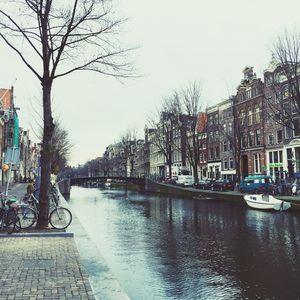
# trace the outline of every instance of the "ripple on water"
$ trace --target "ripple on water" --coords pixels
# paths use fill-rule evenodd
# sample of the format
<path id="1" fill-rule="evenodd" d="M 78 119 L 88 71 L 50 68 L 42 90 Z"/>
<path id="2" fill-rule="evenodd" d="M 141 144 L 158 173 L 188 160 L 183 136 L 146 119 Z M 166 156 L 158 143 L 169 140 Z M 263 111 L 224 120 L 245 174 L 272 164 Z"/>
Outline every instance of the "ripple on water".
<path id="1" fill-rule="evenodd" d="M 297 259 L 300 255 L 300 244 L 298 234 L 300 228 L 298 215 L 292 213 L 276 214 L 250 210 L 244 206 L 218 201 L 199 201 L 112 190 L 107 191 L 72 188 L 70 204 L 94 241 L 132 300 L 207 299 L 274 299 L 297 299 L 299 295 L 298 280 L 300 273 L 300 265 Z"/>

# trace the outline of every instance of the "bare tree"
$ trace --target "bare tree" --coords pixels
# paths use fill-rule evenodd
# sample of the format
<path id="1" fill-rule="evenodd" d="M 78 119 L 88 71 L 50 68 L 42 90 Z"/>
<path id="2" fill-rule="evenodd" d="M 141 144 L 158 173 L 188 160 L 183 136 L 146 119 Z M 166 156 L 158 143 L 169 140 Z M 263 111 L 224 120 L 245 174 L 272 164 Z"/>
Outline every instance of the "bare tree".
<path id="1" fill-rule="evenodd" d="M 234 167 L 236 170 L 236 177 L 235 182 L 238 183 L 240 182 L 241 174 L 241 168 L 240 168 L 242 149 L 242 143 L 244 136 L 242 128 L 244 122 L 245 121 L 241 119 L 246 116 L 240 114 L 238 110 L 236 101 L 238 97 L 234 96 L 230 96 L 228 100 L 229 102 L 228 108 L 226 110 L 226 118 L 223 114 L 222 122 L 218 121 L 217 127 L 216 127 L 219 133 L 219 139 L 221 143 L 222 148 L 222 143 L 226 142 L 226 150 L 223 143 L 223 152 L 229 154 L 233 159 L 234 163 Z M 208 132 L 212 130 L 211 125 L 206 128 Z"/>
<path id="2" fill-rule="evenodd" d="M 125 77 L 130 75 L 132 71 L 124 56 L 129 49 L 120 49 L 117 37 L 117 30 L 124 20 L 117 19 L 112 8 L 112 0 L 80 0 L 64 1 L 42 0 L 2 1 L 0 12 L 0 37 L 16 54 L 20 59 L 33 73 L 42 85 L 43 121 L 43 142 L 41 176 L 40 211 L 37 227 L 48 227 L 48 214 L 49 210 L 48 201 L 51 166 L 51 144 L 55 125 L 53 120 L 51 102 L 51 93 L 54 80 L 77 71 L 92 71 L 106 75 L 118 77 Z"/>
<path id="3" fill-rule="evenodd" d="M 151 136 L 150 142 L 162 156 L 165 160 L 168 169 L 169 177 L 172 173 L 173 153 L 176 148 L 176 139 L 174 136 L 175 130 L 179 123 L 178 117 L 181 113 L 181 105 L 178 92 L 175 91 L 171 97 L 164 99 L 162 107 L 158 112 L 156 117 L 148 117 L 148 127 L 153 129 Z"/>
<path id="4" fill-rule="evenodd" d="M 135 129 L 130 130 L 129 128 L 121 137 L 120 140 L 120 158 L 124 167 L 124 176 L 127 177 L 128 173 L 128 168 L 127 170 L 128 164 L 130 169 L 129 172 L 130 176 L 132 177 L 134 172 L 134 163 L 136 148 L 137 138 L 137 134 Z"/>
<path id="5" fill-rule="evenodd" d="M 279 124 L 288 127 L 294 130 L 300 131 L 299 123 L 295 124 L 295 117 L 299 118 L 300 114 L 300 83 L 299 79 L 300 69 L 300 33 L 290 33 L 286 31 L 280 36 L 279 36 L 273 46 L 271 68 L 265 72 L 266 96 L 266 100 L 268 107 L 268 117 L 270 117 Z"/>
<path id="6" fill-rule="evenodd" d="M 187 158 L 189 163 L 193 170 L 193 174 L 195 183 L 198 183 L 199 179 L 198 172 L 198 167 L 200 160 L 199 136 L 198 125 L 198 115 L 201 109 L 201 86 L 199 82 L 193 81 L 189 86 L 182 90 L 182 102 L 183 112 L 184 113 L 180 114 L 181 131 L 184 137 L 186 149 Z"/>
<path id="7" fill-rule="evenodd" d="M 66 166 L 69 159 L 70 151 L 73 146 L 70 140 L 68 131 L 62 126 L 61 122 L 58 118 L 54 123 L 55 126 L 54 129 L 51 145 L 51 172 L 54 174 L 58 174 Z M 42 131 L 40 135 L 40 136 L 42 140 Z"/>
<path id="8" fill-rule="evenodd" d="M 240 184 L 241 174 L 241 163 L 242 147 L 242 143 L 244 136 L 244 134 L 242 128 L 242 121 L 237 108 L 236 101 L 236 97 L 232 97 L 231 99 L 233 119 L 233 133 L 229 130 L 226 134 L 227 138 L 229 142 L 230 146 L 229 148 L 232 153 L 234 160 L 234 166 L 236 170 L 236 183 Z"/>

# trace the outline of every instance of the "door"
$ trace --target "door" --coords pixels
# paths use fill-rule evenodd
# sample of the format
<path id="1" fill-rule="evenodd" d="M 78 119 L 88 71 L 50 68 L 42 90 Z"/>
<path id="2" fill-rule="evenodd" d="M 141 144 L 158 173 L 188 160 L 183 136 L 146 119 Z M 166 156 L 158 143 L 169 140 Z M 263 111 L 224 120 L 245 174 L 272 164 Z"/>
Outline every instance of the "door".
<path id="1" fill-rule="evenodd" d="M 248 177 L 248 156 L 246 155 L 242 155 L 242 169 L 241 171 L 243 172 L 241 172 L 244 179 L 247 175 Z"/>

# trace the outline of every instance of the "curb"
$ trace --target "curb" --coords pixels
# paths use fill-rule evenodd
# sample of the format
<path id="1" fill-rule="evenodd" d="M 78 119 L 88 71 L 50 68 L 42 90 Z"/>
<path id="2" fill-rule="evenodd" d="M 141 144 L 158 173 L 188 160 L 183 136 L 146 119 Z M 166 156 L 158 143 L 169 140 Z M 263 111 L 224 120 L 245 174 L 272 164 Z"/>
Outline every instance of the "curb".
<path id="1" fill-rule="evenodd" d="M 72 238 L 74 237 L 74 233 L 70 232 L 54 232 L 50 233 L 42 232 L 38 232 L 34 233 L 18 233 L 12 234 L 2 233 L 0 234 L 0 238 L 12 238 L 29 237 L 59 237 Z"/>

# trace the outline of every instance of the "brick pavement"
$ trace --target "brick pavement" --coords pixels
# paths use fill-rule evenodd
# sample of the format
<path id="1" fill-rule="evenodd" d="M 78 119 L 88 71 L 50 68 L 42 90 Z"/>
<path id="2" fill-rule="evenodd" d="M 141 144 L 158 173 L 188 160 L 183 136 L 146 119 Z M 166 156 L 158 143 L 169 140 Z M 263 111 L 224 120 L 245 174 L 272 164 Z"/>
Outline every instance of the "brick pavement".
<path id="1" fill-rule="evenodd" d="M 11 299 L 29 300 L 38 299 L 95 299 L 86 273 L 81 264 L 78 252 L 73 238 L 69 237 L 11 237 L 0 238 L 0 270 L 0 296 L 2 300 Z"/>
<path id="2" fill-rule="evenodd" d="M 129 300 L 128 296 L 112 273 L 98 249 L 91 240 L 74 213 L 73 214 L 73 220 L 66 232 L 59 232 L 43 231 L 39 232 L 35 230 L 21 233 L 13 233 L 10 237 L 5 233 L 0 233 L 0 300 L 13 299 L 25 300 L 32 299 L 82 299 Z M 21 183 L 17 183 L 10 186 L 9 194 L 15 196 L 19 199 L 22 199 L 26 191 L 27 184 Z M 64 206 L 68 206 L 62 196 L 61 197 Z"/>

